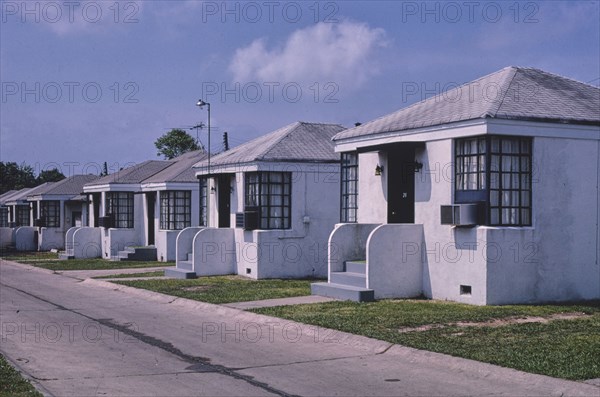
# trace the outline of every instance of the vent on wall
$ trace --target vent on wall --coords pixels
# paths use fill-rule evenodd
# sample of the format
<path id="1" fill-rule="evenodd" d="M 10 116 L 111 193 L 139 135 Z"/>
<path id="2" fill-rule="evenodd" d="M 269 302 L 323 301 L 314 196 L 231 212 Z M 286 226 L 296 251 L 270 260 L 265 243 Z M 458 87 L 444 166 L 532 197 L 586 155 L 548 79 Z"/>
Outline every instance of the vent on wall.
<path id="1" fill-rule="evenodd" d="M 472 287 L 469 285 L 460 285 L 460 295 L 465 295 L 469 296 L 471 295 Z"/>
<path id="2" fill-rule="evenodd" d="M 440 214 L 441 218 L 441 224 L 444 225 L 467 226 L 476 226 L 479 222 L 479 204 L 457 204 L 455 205 L 442 205 Z"/>

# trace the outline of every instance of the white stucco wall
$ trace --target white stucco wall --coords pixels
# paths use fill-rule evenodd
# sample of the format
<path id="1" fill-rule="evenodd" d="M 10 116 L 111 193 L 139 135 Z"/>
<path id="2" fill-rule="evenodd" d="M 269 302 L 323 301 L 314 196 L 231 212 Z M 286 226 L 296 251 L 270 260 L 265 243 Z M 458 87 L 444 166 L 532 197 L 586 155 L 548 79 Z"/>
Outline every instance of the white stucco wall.
<path id="1" fill-rule="evenodd" d="M 425 148 L 416 151 L 416 160 L 423 163 L 423 168 L 415 174 L 415 223 L 423 225 L 424 236 L 423 242 L 412 247 L 419 250 L 423 263 L 423 294 L 427 297 L 435 299 L 451 300 L 465 303 L 482 305 L 486 303 L 487 281 L 485 233 L 477 228 L 459 228 L 441 224 L 440 213 L 440 206 L 453 203 L 454 176 L 453 159 L 454 148 L 452 139 L 427 142 Z M 472 287 L 470 296 L 461 294 L 461 285 Z"/>
<path id="2" fill-rule="evenodd" d="M 157 251 L 157 260 L 162 262 L 169 261 L 176 261 L 176 240 L 180 230 L 157 230 L 155 237 L 155 244 Z"/>
<path id="3" fill-rule="evenodd" d="M 292 173 L 291 208 L 292 214 L 291 229 L 283 230 L 265 230 L 245 231 L 236 228 L 236 240 L 239 244 L 241 254 L 237 266 L 238 273 L 255 278 L 276 278 L 327 277 L 327 243 L 329 234 L 335 224 L 339 219 L 339 175 L 336 164 L 332 167 L 314 166 L 303 166 L 287 167 Z M 238 193 L 232 203 L 232 211 L 243 211 L 243 174 L 239 173 L 236 179 Z M 250 269 L 249 275 L 245 269 Z"/>
<path id="4" fill-rule="evenodd" d="M 597 141 L 578 139 L 550 138 L 536 138 L 534 142 L 533 227 L 529 230 L 495 228 L 487 231 L 487 244 L 496 244 L 503 248 L 500 260 L 488 263 L 488 303 L 493 304 L 511 303 L 516 298 L 523 302 L 575 300 L 600 298 L 600 267 L 598 261 L 598 223 L 599 215 L 597 182 L 599 174 L 597 159 L 600 155 Z"/>
<path id="5" fill-rule="evenodd" d="M 359 177 L 358 206 L 357 214 L 358 222 L 363 223 L 386 223 L 387 221 L 387 154 L 386 152 L 368 152 L 359 154 L 359 166 L 358 171 Z M 381 176 L 375 176 L 375 170 L 378 164 L 384 168 Z"/>

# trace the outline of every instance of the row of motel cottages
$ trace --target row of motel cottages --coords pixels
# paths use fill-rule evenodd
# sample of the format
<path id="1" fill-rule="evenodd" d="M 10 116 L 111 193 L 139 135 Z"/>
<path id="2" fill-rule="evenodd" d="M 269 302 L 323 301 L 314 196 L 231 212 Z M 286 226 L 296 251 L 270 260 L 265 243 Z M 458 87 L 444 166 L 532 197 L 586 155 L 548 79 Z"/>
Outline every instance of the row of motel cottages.
<path id="1" fill-rule="evenodd" d="M 72 258 L 153 259 L 177 262 L 166 274 L 180 279 L 206 275 L 239 274 L 254 278 L 297 277 L 327 277 L 327 281 L 312 284 L 313 294 L 363 301 L 382 298 L 422 296 L 480 305 L 600 299 L 600 88 L 535 69 L 509 67 L 349 130 L 339 125 L 297 122 L 208 159 L 204 153 L 192 152 L 170 161 L 148 161 L 105 177 L 80 176 L 0 196 L 2 221 L 1 242 L 22 249 L 67 248 L 63 256 Z"/>

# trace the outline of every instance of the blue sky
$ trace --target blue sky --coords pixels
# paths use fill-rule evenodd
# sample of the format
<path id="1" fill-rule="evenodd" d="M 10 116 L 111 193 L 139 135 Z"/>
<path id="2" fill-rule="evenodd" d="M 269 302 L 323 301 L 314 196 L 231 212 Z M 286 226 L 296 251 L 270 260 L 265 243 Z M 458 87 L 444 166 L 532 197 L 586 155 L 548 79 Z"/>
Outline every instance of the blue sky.
<path id="1" fill-rule="evenodd" d="M 59 166 L 64 174 L 96 172 L 105 160 L 111 170 L 157 157 L 153 142 L 172 127 L 188 127 L 207 120 L 206 111 L 193 106 L 200 97 L 212 104 L 212 150 L 220 150 L 222 132 L 228 131 L 233 146 L 298 120 L 340 123 L 347 126 L 366 121 L 414 103 L 446 88 L 478 78 L 510 65 L 535 67 L 598 86 L 600 82 L 600 5 L 598 1 L 481 2 L 477 1 L 438 2 L 386 1 L 295 2 L 265 1 L 250 2 L 172 1 L 2 1 L 0 33 L 1 79 L 0 160 L 29 163 L 38 171 Z M 200 138 L 206 145 L 206 130 L 200 132 Z"/>

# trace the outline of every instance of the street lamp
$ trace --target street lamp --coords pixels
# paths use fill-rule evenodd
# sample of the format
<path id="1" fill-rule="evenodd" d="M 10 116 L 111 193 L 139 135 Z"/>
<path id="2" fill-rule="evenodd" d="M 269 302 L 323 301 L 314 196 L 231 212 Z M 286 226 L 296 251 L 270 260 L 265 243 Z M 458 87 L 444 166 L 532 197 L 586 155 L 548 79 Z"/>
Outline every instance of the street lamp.
<path id="1" fill-rule="evenodd" d="M 196 105 L 197 106 L 201 109 L 205 106 L 207 106 L 208 116 L 208 168 L 208 176 L 210 176 L 210 168 L 211 150 L 211 146 L 210 142 L 211 136 L 211 118 L 210 114 L 211 110 L 210 103 L 206 102 L 201 99 L 199 99 Z"/>
<path id="2" fill-rule="evenodd" d="M 209 226 L 209 221 L 210 207 L 209 203 L 210 193 L 209 183 L 210 173 L 211 149 L 211 118 L 210 114 L 211 108 L 209 103 L 201 99 L 200 98 L 196 104 L 201 110 L 206 104 L 208 115 L 208 161 L 206 181 L 206 226 Z"/>

